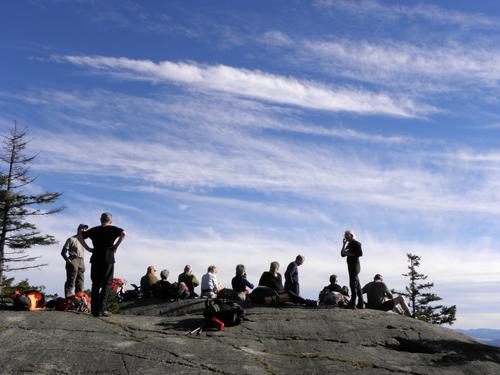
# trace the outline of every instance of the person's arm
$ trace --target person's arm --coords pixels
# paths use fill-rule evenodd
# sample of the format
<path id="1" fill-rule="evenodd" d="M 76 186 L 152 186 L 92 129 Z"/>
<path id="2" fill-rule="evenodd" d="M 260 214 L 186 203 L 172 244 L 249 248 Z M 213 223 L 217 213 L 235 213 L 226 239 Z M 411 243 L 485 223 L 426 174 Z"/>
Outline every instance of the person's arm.
<path id="1" fill-rule="evenodd" d="M 384 283 L 385 289 L 385 294 L 389 299 L 393 299 L 393 295 L 392 294 L 389 290 L 385 284 Z"/>
<path id="2" fill-rule="evenodd" d="M 293 284 L 297 284 L 299 283 L 298 270 L 298 266 L 296 265 L 293 266 L 292 271 L 290 277 L 292 281 Z"/>
<path id="3" fill-rule="evenodd" d="M 364 294 L 368 292 L 368 285 L 370 284 L 366 284 L 362 289 L 362 293 Z"/>
<path id="4" fill-rule="evenodd" d="M 77 236 L 77 238 L 80 243 L 87 251 L 92 252 L 93 252 L 93 249 L 88 246 L 85 241 L 84 237 L 82 233 L 79 233 Z M 83 232 L 87 232 L 87 229 L 86 231 Z"/>
<path id="5" fill-rule="evenodd" d="M 343 243 L 341 251 L 341 255 L 342 257 L 346 257 L 347 255 L 346 247 L 348 243 L 346 239 L 344 237 L 343 242 Z"/>
<path id="6" fill-rule="evenodd" d="M 124 239 L 126 235 L 126 232 L 123 230 L 122 230 L 119 236 L 118 241 L 114 244 L 112 248 L 114 252 L 116 252 L 118 248 Z"/>
<path id="7" fill-rule="evenodd" d="M 245 285 L 245 286 L 250 288 L 251 289 L 255 288 L 253 287 L 255 286 L 251 283 L 245 278 L 243 278 Z"/>
<path id="8" fill-rule="evenodd" d="M 61 256 L 63 257 L 66 262 L 69 262 L 69 259 L 67 254 L 69 245 L 69 239 L 68 239 L 63 247 L 61 252 Z"/>
<path id="9" fill-rule="evenodd" d="M 199 281 L 195 275 L 192 275 L 192 282 L 193 288 L 195 288 L 200 284 Z"/>

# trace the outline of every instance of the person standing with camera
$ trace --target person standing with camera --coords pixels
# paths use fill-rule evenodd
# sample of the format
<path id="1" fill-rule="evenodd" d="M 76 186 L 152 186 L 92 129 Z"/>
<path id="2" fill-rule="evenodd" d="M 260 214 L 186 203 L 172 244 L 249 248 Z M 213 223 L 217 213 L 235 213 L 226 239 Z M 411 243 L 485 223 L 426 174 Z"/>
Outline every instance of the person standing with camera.
<path id="1" fill-rule="evenodd" d="M 359 274 L 361 269 L 359 259 L 363 255 L 362 250 L 361 243 L 355 239 L 354 233 L 350 230 L 346 230 L 344 234 L 343 243 L 341 251 L 341 256 L 346 257 L 348 269 L 351 294 L 351 298 L 347 307 L 353 309 L 360 309 L 364 308 L 363 295 L 359 278 Z M 356 299 L 358 299 L 357 305 L 356 303 Z"/>

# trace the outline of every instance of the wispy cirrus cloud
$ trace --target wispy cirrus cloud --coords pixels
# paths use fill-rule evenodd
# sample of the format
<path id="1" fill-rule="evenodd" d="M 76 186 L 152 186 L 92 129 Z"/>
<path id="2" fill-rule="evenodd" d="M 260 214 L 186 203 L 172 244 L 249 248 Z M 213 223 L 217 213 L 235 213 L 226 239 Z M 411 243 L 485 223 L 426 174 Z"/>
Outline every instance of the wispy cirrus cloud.
<path id="1" fill-rule="evenodd" d="M 374 81 L 384 85 L 384 81 L 389 85 L 396 83 L 406 82 L 412 84 L 411 80 L 420 77 L 426 77 L 433 80 L 450 82 L 450 85 L 457 82 L 471 82 L 485 86 L 496 86 L 500 80 L 500 50 L 496 49 L 472 47 L 458 44 L 445 46 L 432 46 L 427 45 L 419 46 L 402 42 L 387 41 L 374 43 L 365 41 L 336 40 L 332 41 L 305 41 L 300 45 L 314 56 L 322 58 L 321 64 L 324 68 L 329 69 L 337 74 L 370 81 Z"/>
<path id="2" fill-rule="evenodd" d="M 330 87 L 317 82 L 302 80 L 290 77 L 223 65 L 202 65 L 191 63 L 181 63 L 166 61 L 156 63 L 149 60 L 136 60 L 125 58 L 121 58 L 97 56 L 63 56 L 56 57 L 56 61 L 61 61 L 107 73 L 127 79 L 136 79 L 157 82 L 165 82 L 179 84 L 194 88 L 226 93 L 265 101 L 280 104 L 296 106 L 301 108 L 337 112 L 351 112 L 361 114 L 379 114 L 404 117 L 415 117 L 433 111 L 433 107 L 420 105 L 409 98 L 400 97 L 396 99 L 385 93 L 375 93 L 362 89 L 357 89 L 345 87 Z"/>
<path id="3" fill-rule="evenodd" d="M 382 3 L 374 0 L 353 1 L 343 0 L 318 0 L 314 3 L 321 8 L 334 9 L 365 17 L 372 17 L 392 19 L 398 18 L 423 19 L 437 24 L 457 26 L 466 29 L 472 28 L 497 29 L 500 27 L 499 19 L 480 13 L 471 14 L 451 9 L 446 9 L 436 5 L 430 4 L 423 4 L 407 5 L 399 3 L 397 4 L 391 4 L 387 2 Z"/>

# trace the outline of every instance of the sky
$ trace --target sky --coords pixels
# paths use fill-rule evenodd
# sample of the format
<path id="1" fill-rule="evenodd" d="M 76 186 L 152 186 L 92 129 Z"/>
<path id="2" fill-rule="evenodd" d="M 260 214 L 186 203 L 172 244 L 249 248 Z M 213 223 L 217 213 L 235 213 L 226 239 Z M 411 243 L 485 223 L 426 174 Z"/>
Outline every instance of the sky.
<path id="1" fill-rule="evenodd" d="M 38 155 L 30 171 L 38 177 L 26 192 L 61 191 L 64 212 L 35 221 L 41 230 L 58 238 L 58 245 L 31 249 L 47 267 L 9 274 L 63 295 L 65 273 L 60 248 L 80 223 L 97 225 L 101 212 L 112 211 L 115 225 L 125 229 L 128 235 L 116 256 L 115 275 L 137 284 L 149 264 L 170 271 L 174 279 L 188 263 L 200 278 L 210 264 L 218 265 L 220 281 L 228 287 L 237 263 L 246 264 L 249 281 L 256 283 L 271 261 L 280 261 L 282 272 L 298 253 L 307 259 L 299 269 L 302 295 L 314 299 L 334 272 L 343 284 L 348 284 L 347 267 L 340 251 L 344 229 L 352 229 L 363 246 L 361 284 L 371 281 L 375 273 L 382 273 L 389 288 L 402 289 L 406 283 L 407 252 L 422 256 L 420 271 L 428 276 L 445 305 L 457 305 L 457 328 L 500 328 L 500 250 L 496 240 L 500 229 L 500 46 L 500 5 L 495 1 L 378 1 L 374 0 L 258 1 L 49 1 L 2 2 L 0 9 L 0 133 L 7 134 L 14 122 L 29 132 L 29 151 Z M 90 288 L 90 263 L 86 266 L 86 286 Z"/>

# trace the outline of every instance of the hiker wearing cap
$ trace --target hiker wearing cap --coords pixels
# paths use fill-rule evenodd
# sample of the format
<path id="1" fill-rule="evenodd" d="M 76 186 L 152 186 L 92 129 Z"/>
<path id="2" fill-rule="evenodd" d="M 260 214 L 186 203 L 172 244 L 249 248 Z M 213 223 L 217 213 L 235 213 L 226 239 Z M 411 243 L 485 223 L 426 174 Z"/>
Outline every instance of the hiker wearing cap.
<path id="1" fill-rule="evenodd" d="M 84 274 L 85 270 L 84 257 L 84 253 L 85 249 L 77 238 L 84 230 L 88 229 L 88 225 L 80 224 L 77 229 L 77 233 L 67 239 L 61 251 L 61 255 L 65 261 L 66 277 L 66 281 L 64 285 L 65 297 L 69 297 L 83 290 L 84 288 Z"/>
<path id="2" fill-rule="evenodd" d="M 351 298 L 347 308 L 353 309 L 358 308 L 362 309 L 364 307 L 363 296 L 359 278 L 360 268 L 361 270 L 359 259 L 363 254 L 362 250 L 361 243 L 355 239 L 355 234 L 350 230 L 346 230 L 344 234 L 343 245 L 341 251 L 341 256 L 346 257 L 348 269 L 351 294 Z M 356 305 L 356 298 L 358 298 L 358 302 Z"/>
<path id="3" fill-rule="evenodd" d="M 301 255 L 297 255 L 295 261 L 291 262 L 288 266 L 285 272 L 285 282 L 284 287 L 286 291 L 290 291 L 297 295 L 300 295 L 300 289 L 299 280 L 298 267 L 302 265 L 305 261 L 305 257 Z"/>
<path id="4" fill-rule="evenodd" d="M 393 297 L 385 283 L 383 282 L 383 278 L 381 274 L 376 274 L 373 281 L 367 284 L 363 287 L 362 292 L 367 294 L 367 308 L 385 311 L 389 311 L 394 309 L 395 307 L 399 305 L 403 311 L 406 316 L 411 316 L 411 313 L 407 304 L 403 297 L 399 296 L 394 298 Z"/>
<path id="5" fill-rule="evenodd" d="M 92 314 L 95 316 L 107 316 L 111 315 L 107 311 L 107 301 L 111 288 L 114 273 L 115 253 L 127 234 L 124 230 L 112 225 L 112 213 L 106 212 L 102 214 L 100 219 L 101 225 L 92 228 L 82 232 L 82 236 L 79 239 L 86 249 L 91 251 L 84 239 L 91 238 L 93 245 L 92 255 L 90 260 L 91 264 L 91 273 L 92 287 L 91 291 L 92 305 Z"/>
<path id="6" fill-rule="evenodd" d="M 195 289 L 199 284 L 199 282 L 197 278 L 193 273 L 192 271 L 192 267 L 190 265 L 186 265 L 183 273 L 179 274 L 178 279 L 178 284 L 183 283 L 186 285 L 189 290 L 189 297 L 193 298 L 199 296 L 195 293 Z"/>

